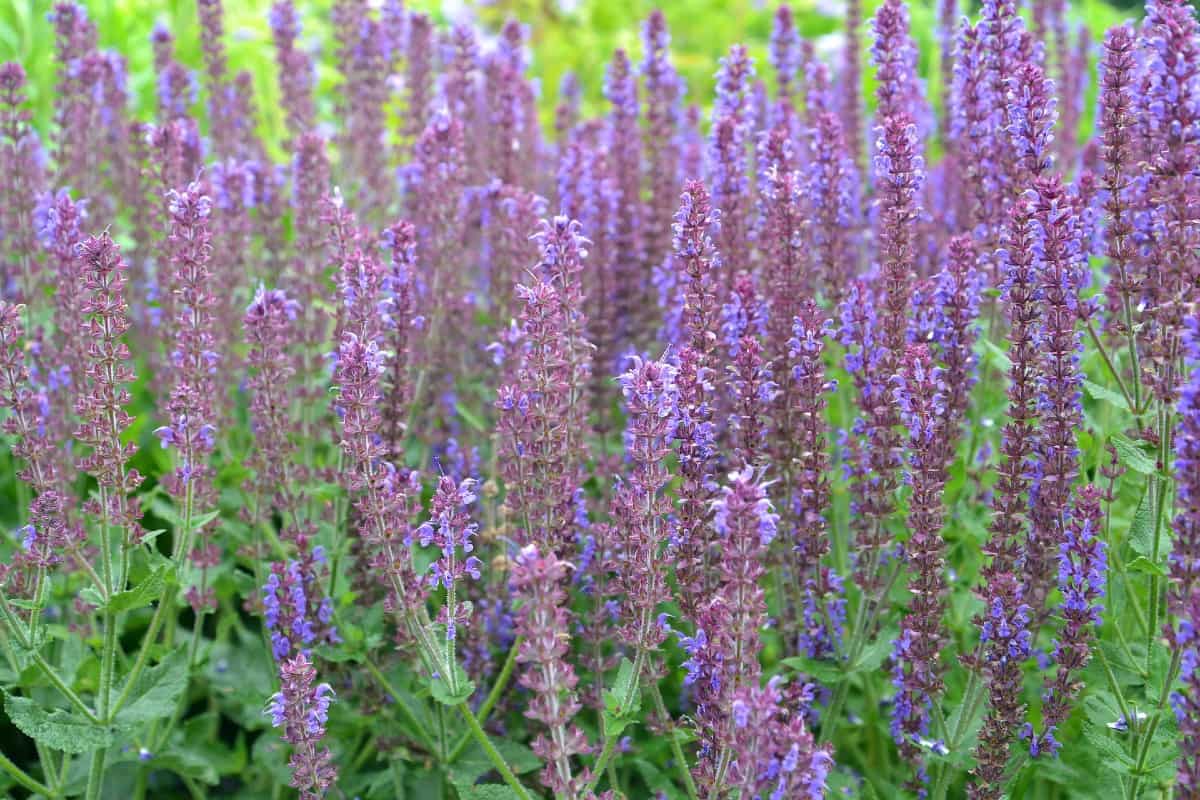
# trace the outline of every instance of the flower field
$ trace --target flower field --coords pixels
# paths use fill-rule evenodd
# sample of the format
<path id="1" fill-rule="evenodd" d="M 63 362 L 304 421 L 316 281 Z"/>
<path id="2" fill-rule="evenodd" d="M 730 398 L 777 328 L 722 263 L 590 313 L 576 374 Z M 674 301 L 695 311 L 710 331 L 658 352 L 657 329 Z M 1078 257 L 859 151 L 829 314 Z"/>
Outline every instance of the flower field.
<path id="1" fill-rule="evenodd" d="M 636 22 L 640 35 L 576 74 L 547 56 L 563 50 L 537 19 L 454 21 L 391 1 L 335 0 L 329 8 L 277 0 L 266 10 L 271 89 L 237 60 L 222 0 L 197 0 L 186 34 L 167 25 L 111 51 L 90 7 L 62 1 L 49 9 L 53 56 L 0 63 L 0 795 L 18 798 L 417 798 L 424 800 L 798 800 L 810 798 L 1200 798 L 1200 21 L 1186 0 L 1156 0 L 1097 39 L 1065 2 L 984 0 L 982 8 L 849 0 L 837 39 L 807 37 L 802 11 L 779 5 L 762 42 L 728 42 L 717 62 L 679 67 L 669 9 Z"/>

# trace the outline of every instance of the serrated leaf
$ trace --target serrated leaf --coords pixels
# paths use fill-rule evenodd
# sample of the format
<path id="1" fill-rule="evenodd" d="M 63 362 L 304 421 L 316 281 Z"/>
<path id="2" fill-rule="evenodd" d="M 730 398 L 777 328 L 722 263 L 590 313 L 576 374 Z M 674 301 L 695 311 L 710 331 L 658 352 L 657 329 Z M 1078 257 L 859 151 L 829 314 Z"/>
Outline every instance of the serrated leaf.
<path id="1" fill-rule="evenodd" d="M 1106 401 L 1126 411 L 1131 411 L 1125 397 L 1121 393 L 1084 379 L 1083 383 L 1087 392 L 1093 399 Z"/>
<path id="2" fill-rule="evenodd" d="M 460 665 L 455 664 L 453 668 L 458 691 L 451 691 L 450 684 L 440 676 L 432 680 L 430 684 L 430 692 L 432 697 L 439 702 L 448 706 L 457 706 L 467 701 L 475 691 L 475 684 L 468 677 Z"/>
<path id="3" fill-rule="evenodd" d="M 33 700 L 14 696 L 5 692 L 5 711 L 15 726 L 32 739 L 52 749 L 71 754 L 83 754 L 112 745 L 113 737 L 111 731 L 93 724 L 84 717 L 60 709 L 46 710 Z"/>
<path id="4" fill-rule="evenodd" d="M 1118 433 L 1110 436 L 1110 440 L 1117 452 L 1118 458 L 1121 464 L 1141 474 L 1147 475 L 1154 474 L 1157 468 L 1154 459 L 1149 456 L 1142 447 L 1124 435 Z"/>
<path id="5" fill-rule="evenodd" d="M 1168 573 L 1165 567 L 1152 561 L 1144 556 L 1140 555 L 1136 558 L 1127 564 L 1128 571 L 1154 575 L 1161 577 L 1166 577 Z"/>
<path id="6" fill-rule="evenodd" d="M 160 566 L 137 586 L 132 589 L 114 594 L 110 599 L 109 608 L 112 612 L 117 613 L 138 609 L 149 605 L 155 600 L 161 597 L 168 580 L 167 570 Z"/>
<path id="7" fill-rule="evenodd" d="M 1101 728 L 1089 722 L 1084 724 L 1083 729 L 1084 736 L 1093 747 L 1100 758 L 1100 762 L 1108 768 L 1123 774 L 1131 773 L 1135 764 L 1134 760 L 1125 751 L 1124 747 L 1110 735 L 1106 728 Z"/>
<path id="8" fill-rule="evenodd" d="M 160 663 L 144 671 L 133 691 L 133 699 L 116 715 L 119 721 L 126 724 L 136 724 L 170 716 L 177 708 L 179 697 L 186 691 L 188 675 L 186 654 L 181 650 L 177 650 Z"/>
<path id="9" fill-rule="evenodd" d="M 1136 510 L 1129 529 L 1128 540 L 1131 548 L 1141 556 L 1150 556 L 1153 552 L 1154 542 L 1153 521 L 1150 508 L 1150 493 L 1146 490 Z"/>

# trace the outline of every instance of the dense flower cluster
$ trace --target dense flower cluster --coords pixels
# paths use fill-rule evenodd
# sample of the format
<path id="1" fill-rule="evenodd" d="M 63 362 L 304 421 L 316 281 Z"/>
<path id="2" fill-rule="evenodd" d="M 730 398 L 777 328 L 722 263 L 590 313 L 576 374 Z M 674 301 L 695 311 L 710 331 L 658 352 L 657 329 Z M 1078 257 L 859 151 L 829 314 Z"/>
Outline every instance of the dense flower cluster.
<path id="1" fill-rule="evenodd" d="M 63 0 L 42 21 L 55 65 L 0 64 L 0 611 L 6 730 L 19 740 L 0 759 L 0 792 L 41 797 L 229 793 L 241 796 L 396 797 L 785 799 L 848 795 L 947 797 L 1193 795 L 1200 791 L 1200 53 L 1200 19 L 1186 0 L 1149 0 L 1144 21 L 1107 30 L 1092 75 L 1093 30 L 1062 0 L 876 4 L 846 3 L 843 34 L 818 41 L 813 21 L 778 3 L 744 28 L 764 41 L 727 42 L 708 85 L 687 85 L 666 8 L 629 23 L 616 49 L 550 87 L 546 26 L 470 8 L 420 14 L 398 0 L 334 0 L 325 21 L 296 0 L 272 0 L 260 41 L 241 41 L 221 0 L 198 0 L 193 26 L 154 31 L 118 55 L 82 5 Z M 273 90 L 241 61 L 256 45 L 276 63 Z M 588 3 L 537 12 L 581 22 Z M 266 709 L 283 742 L 253 713 L 276 685 Z M 938 53 L 919 52 L 933 19 Z"/>

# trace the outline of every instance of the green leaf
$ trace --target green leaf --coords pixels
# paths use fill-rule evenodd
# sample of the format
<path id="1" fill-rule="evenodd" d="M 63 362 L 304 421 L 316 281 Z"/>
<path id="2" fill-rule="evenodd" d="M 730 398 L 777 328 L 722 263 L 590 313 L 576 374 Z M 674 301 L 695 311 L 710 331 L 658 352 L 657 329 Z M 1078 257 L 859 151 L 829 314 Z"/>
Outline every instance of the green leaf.
<path id="1" fill-rule="evenodd" d="M 479 432 L 486 432 L 488 428 L 484 421 L 480 416 L 470 409 L 462 402 L 455 403 L 455 410 L 459 417 L 475 430 Z"/>
<path id="2" fill-rule="evenodd" d="M 878 636 L 875 640 L 865 648 L 856 663 L 850 666 L 849 673 L 854 674 L 862 672 L 873 672 L 877 670 L 891 653 L 893 640 L 898 633 L 891 635 L 885 631 Z"/>
<path id="3" fill-rule="evenodd" d="M 13 724 L 24 733 L 38 742 L 52 749 L 71 754 L 83 754 L 112 745 L 113 737 L 111 731 L 95 725 L 83 717 L 60 709 L 48 711 L 32 700 L 11 695 L 5 692 L 5 710 Z"/>
<path id="4" fill-rule="evenodd" d="M 1101 728 L 1089 722 L 1084 724 L 1083 729 L 1084 736 L 1092 745 L 1104 766 L 1123 774 L 1131 774 L 1135 764 L 1134 760 L 1125 751 L 1124 747 L 1109 734 L 1107 728 Z"/>
<path id="5" fill-rule="evenodd" d="M 1131 548 L 1141 556 L 1151 556 L 1154 548 L 1154 527 L 1150 507 L 1150 493 L 1146 490 L 1136 510 L 1129 529 L 1128 540 Z"/>
<path id="6" fill-rule="evenodd" d="M 464 788 L 456 785 L 461 800 L 519 800 L 519 796 L 511 787 L 501 784 L 481 784 Z"/>
<path id="7" fill-rule="evenodd" d="M 188 680 L 187 657 L 184 651 L 176 650 L 159 664 L 144 671 L 130 695 L 134 698 L 117 715 L 118 721 L 128 724 L 145 722 L 170 716 L 175 711 L 180 697 L 186 689 Z"/>
<path id="8" fill-rule="evenodd" d="M 117 613 L 138 609 L 149 605 L 155 600 L 161 597 L 168 580 L 167 569 L 159 567 L 137 586 L 132 589 L 114 594 L 110 599 L 109 608 L 112 612 Z M 172 570 L 170 577 L 173 581 L 174 574 Z"/>
<path id="9" fill-rule="evenodd" d="M 197 780 L 209 785 L 216 785 L 221 781 L 216 769 L 202 753 L 186 749 L 175 749 L 154 757 L 149 763 L 151 767 L 165 770 L 190 779 Z"/>
<path id="10" fill-rule="evenodd" d="M 782 659 L 781 663 L 786 666 L 815 679 L 821 683 L 828 686 L 837 684 L 848 676 L 837 664 L 826 661 L 820 661 L 804 657 L 790 657 Z"/>
<path id="11" fill-rule="evenodd" d="M 1084 379 L 1083 383 L 1087 392 L 1093 399 L 1106 401 L 1126 411 L 1131 411 L 1125 397 L 1121 393 Z"/>
<path id="12" fill-rule="evenodd" d="M 1154 459 L 1139 445 L 1124 435 L 1117 433 L 1110 436 L 1110 440 L 1117 452 L 1118 458 L 1121 464 L 1141 474 L 1147 475 L 1154 474 L 1157 469 Z"/>
<path id="13" fill-rule="evenodd" d="M 978 341 L 982 344 L 986 352 L 985 357 L 1004 372 L 1007 373 L 1012 369 L 1012 362 L 1006 352 L 1001 349 L 995 344 L 988 339 L 981 337 Z"/>
<path id="14" fill-rule="evenodd" d="M 431 696 L 440 703 L 449 706 L 457 706 L 468 700 L 475 691 L 475 683 L 470 680 L 461 666 L 456 663 L 453 668 L 458 689 L 452 692 L 448 683 L 440 676 L 432 680 L 430 686 Z"/>
<path id="15" fill-rule="evenodd" d="M 618 717 L 630 713 L 630 709 L 625 707 L 627 703 L 631 706 L 633 702 L 630 694 L 636 678 L 634 671 L 634 663 L 627 657 L 622 659 L 613 688 L 605 691 L 605 702 L 607 710 Z"/>
<path id="16" fill-rule="evenodd" d="M 1145 556 L 1140 555 L 1127 565 L 1127 569 L 1131 572 L 1136 572 L 1154 575 L 1161 577 L 1166 577 L 1168 573 L 1165 567 L 1159 564 L 1153 562 Z"/>

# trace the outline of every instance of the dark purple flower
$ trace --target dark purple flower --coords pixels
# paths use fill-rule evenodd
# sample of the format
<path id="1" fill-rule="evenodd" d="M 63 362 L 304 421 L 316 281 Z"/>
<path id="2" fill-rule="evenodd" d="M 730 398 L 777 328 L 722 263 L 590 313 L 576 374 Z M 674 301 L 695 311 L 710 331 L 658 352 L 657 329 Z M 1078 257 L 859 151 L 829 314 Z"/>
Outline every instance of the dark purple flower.
<path id="1" fill-rule="evenodd" d="M 273 727 L 283 728 L 283 740 L 294 747 L 289 763 L 292 773 L 290 786 L 299 789 L 302 800 L 321 800 L 336 780 L 337 774 L 329 749 L 320 747 L 320 741 L 325 735 L 329 708 L 334 698 L 334 692 L 327 682 L 313 686 L 317 671 L 303 652 L 280 664 L 281 690 L 270 698 L 264 713 L 270 716 Z"/>

